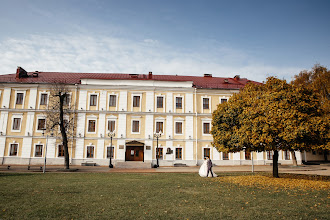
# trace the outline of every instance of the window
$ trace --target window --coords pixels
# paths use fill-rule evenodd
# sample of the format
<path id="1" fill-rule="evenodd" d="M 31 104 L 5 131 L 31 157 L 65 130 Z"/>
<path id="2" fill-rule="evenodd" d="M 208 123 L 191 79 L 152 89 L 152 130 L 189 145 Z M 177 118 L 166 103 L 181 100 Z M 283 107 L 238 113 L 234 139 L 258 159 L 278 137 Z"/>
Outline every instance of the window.
<path id="1" fill-rule="evenodd" d="M 267 151 L 267 160 L 272 160 L 273 158 L 273 152 L 271 151 Z"/>
<path id="2" fill-rule="evenodd" d="M 17 156 L 18 150 L 18 144 L 10 144 L 10 151 L 9 155 L 12 156 Z"/>
<path id="3" fill-rule="evenodd" d="M 140 107 L 140 96 L 133 96 L 133 107 Z"/>
<path id="4" fill-rule="evenodd" d="M 176 158 L 177 160 L 181 160 L 182 158 L 182 148 L 176 148 Z"/>
<path id="5" fill-rule="evenodd" d="M 35 157 L 42 157 L 43 145 L 37 144 L 39 145 L 35 145 Z"/>
<path id="6" fill-rule="evenodd" d="M 132 123 L 132 132 L 135 133 L 139 133 L 139 121 L 135 120 L 133 120 Z"/>
<path id="7" fill-rule="evenodd" d="M 176 97 L 176 109 L 182 109 L 182 97 Z"/>
<path id="8" fill-rule="evenodd" d="M 95 132 L 96 131 L 95 126 L 96 128 L 96 120 L 88 120 L 88 132 Z"/>
<path id="9" fill-rule="evenodd" d="M 97 95 L 90 95 L 90 106 L 97 106 Z"/>
<path id="10" fill-rule="evenodd" d="M 107 158 L 110 158 L 110 154 L 112 159 L 113 157 L 114 159 L 114 147 L 112 147 L 108 146 L 107 149 Z"/>
<path id="11" fill-rule="evenodd" d="M 20 130 L 21 118 L 14 118 L 13 121 L 13 125 L 12 130 Z"/>
<path id="12" fill-rule="evenodd" d="M 64 157 L 64 146 L 62 145 L 58 145 L 58 157 Z"/>
<path id="13" fill-rule="evenodd" d="M 245 160 L 251 160 L 251 152 L 245 151 Z"/>
<path id="14" fill-rule="evenodd" d="M 86 157 L 89 158 L 94 158 L 94 146 L 87 146 L 87 153 Z"/>
<path id="15" fill-rule="evenodd" d="M 163 134 L 163 122 L 156 122 L 156 133 L 162 132 Z"/>
<path id="16" fill-rule="evenodd" d="M 286 160 L 290 160 L 290 151 L 284 151 L 284 159 Z"/>
<path id="17" fill-rule="evenodd" d="M 203 134 L 210 134 L 210 123 L 208 122 L 204 122 L 203 125 Z"/>
<path id="18" fill-rule="evenodd" d="M 163 159 L 163 148 L 156 148 L 156 152 L 158 156 L 158 159 Z"/>
<path id="19" fill-rule="evenodd" d="M 228 153 L 223 152 L 223 160 L 229 160 L 229 156 Z"/>
<path id="20" fill-rule="evenodd" d="M 46 129 L 46 119 L 38 119 L 38 125 L 37 130 L 42 130 Z"/>
<path id="21" fill-rule="evenodd" d="M 47 105 L 48 98 L 48 94 L 44 93 L 42 93 L 41 96 L 40 101 L 40 105 Z"/>
<path id="22" fill-rule="evenodd" d="M 222 104 L 223 103 L 227 102 L 227 99 L 221 99 L 220 103 Z"/>
<path id="23" fill-rule="evenodd" d="M 113 132 L 115 129 L 115 121 L 110 121 L 109 119 L 108 124 L 108 130 L 109 132 Z"/>
<path id="24" fill-rule="evenodd" d="M 182 134 L 182 122 L 175 122 L 175 133 L 178 134 Z"/>
<path id="25" fill-rule="evenodd" d="M 158 96 L 157 99 L 157 108 L 163 108 L 163 97 Z"/>
<path id="26" fill-rule="evenodd" d="M 24 94 L 22 93 L 17 93 L 16 96 L 17 94 L 16 99 L 16 104 L 22 105 L 23 104 L 23 100 Z"/>
<path id="27" fill-rule="evenodd" d="M 203 109 L 209 109 L 209 98 L 203 98 Z"/>
<path id="28" fill-rule="evenodd" d="M 65 106 L 69 106 L 70 102 L 70 97 L 71 99 L 70 94 L 66 94 L 64 95 L 63 104 Z"/>
<path id="29" fill-rule="evenodd" d="M 206 157 L 210 157 L 210 148 L 204 148 L 204 159 Z"/>
<path id="30" fill-rule="evenodd" d="M 116 107 L 116 95 L 110 95 L 109 100 L 109 107 Z"/>

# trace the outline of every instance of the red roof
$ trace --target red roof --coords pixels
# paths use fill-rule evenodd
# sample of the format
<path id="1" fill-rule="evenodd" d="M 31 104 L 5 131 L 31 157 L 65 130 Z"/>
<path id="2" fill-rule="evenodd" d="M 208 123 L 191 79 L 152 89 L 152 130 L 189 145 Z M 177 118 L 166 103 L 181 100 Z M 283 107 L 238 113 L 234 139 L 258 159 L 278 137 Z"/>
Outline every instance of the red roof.
<path id="1" fill-rule="evenodd" d="M 56 83 L 77 84 L 81 84 L 80 79 L 93 79 L 116 80 L 146 80 L 169 81 L 193 81 L 193 87 L 199 88 L 212 89 L 238 89 L 244 87 L 248 82 L 257 83 L 257 82 L 249 80 L 245 78 L 236 78 L 214 77 L 209 76 L 207 77 L 190 76 L 170 75 L 152 75 L 150 79 L 148 74 L 129 74 L 107 73 L 81 73 L 59 72 L 38 72 L 35 74 L 33 74 L 37 72 L 28 72 L 28 77 L 16 79 L 16 74 L 0 75 L 0 82 L 3 83 Z"/>

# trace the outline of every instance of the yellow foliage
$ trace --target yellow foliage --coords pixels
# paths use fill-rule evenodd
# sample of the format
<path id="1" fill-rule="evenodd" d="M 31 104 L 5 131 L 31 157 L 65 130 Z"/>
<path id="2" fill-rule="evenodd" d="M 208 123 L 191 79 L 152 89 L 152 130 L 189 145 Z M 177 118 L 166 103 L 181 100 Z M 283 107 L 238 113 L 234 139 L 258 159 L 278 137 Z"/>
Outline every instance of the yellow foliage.
<path id="1" fill-rule="evenodd" d="M 262 188 L 286 189 L 310 190 L 330 190 L 330 181 L 316 180 L 306 179 L 305 175 L 298 176 L 294 176 L 294 178 L 289 174 L 283 174 L 283 178 L 274 178 L 269 176 L 265 176 L 260 174 L 261 175 L 238 176 L 227 176 L 218 178 L 217 177 L 215 181 L 230 183 L 236 184 L 244 186 L 248 186 Z"/>

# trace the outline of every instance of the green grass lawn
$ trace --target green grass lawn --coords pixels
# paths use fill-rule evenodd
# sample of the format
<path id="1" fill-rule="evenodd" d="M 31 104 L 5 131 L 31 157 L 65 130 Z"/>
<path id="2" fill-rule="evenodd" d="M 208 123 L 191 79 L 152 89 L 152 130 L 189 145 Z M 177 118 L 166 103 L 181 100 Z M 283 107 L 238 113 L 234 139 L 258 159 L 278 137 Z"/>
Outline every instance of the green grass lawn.
<path id="1" fill-rule="evenodd" d="M 0 173 L 0 219 L 43 219 L 47 218 L 66 219 L 326 219 L 330 219 L 329 194 L 329 189 L 317 190 L 285 189 L 259 188 L 252 186 L 243 186 L 227 182 L 221 182 L 211 178 L 200 178 L 198 174 L 150 173 L 145 174 L 129 173 L 48 173 L 44 174 L 36 173 L 20 174 Z M 223 174 L 219 177 L 238 175 L 251 175 L 239 173 L 233 174 Z"/>

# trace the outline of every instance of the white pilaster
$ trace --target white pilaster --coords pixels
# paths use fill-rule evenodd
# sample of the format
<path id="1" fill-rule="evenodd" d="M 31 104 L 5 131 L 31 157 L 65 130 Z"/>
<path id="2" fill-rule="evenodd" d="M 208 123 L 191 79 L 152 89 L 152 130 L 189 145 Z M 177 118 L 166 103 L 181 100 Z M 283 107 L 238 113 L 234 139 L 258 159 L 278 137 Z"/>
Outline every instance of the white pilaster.
<path id="1" fill-rule="evenodd" d="M 167 112 L 173 112 L 173 93 L 169 92 L 168 91 L 166 98 L 166 106 Z"/>
<path id="2" fill-rule="evenodd" d="M 4 88 L 3 97 L 2 105 L 1 107 L 5 108 L 9 108 L 10 101 L 11 89 L 12 88 Z"/>
<path id="3" fill-rule="evenodd" d="M 29 109 L 35 109 L 36 107 L 37 90 L 37 88 L 30 88 L 30 92 L 28 106 Z"/>
<path id="4" fill-rule="evenodd" d="M 122 91 L 120 92 L 119 103 L 119 111 L 127 111 L 127 91 Z"/>
<path id="5" fill-rule="evenodd" d="M 33 128 L 35 112 L 28 112 L 27 115 L 26 123 L 25 136 L 32 136 L 33 132 Z M 47 121 L 46 122 L 47 124 Z"/>
<path id="6" fill-rule="evenodd" d="M 24 137 L 23 140 L 22 149 L 22 153 L 21 157 L 24 158 L 29 158 L 31 157 L 32 141 L 32 137 Z"/>
<path id="7" fill-rule="evenodd" d="M 146 92 L 146 111 L 149 112 L 153 112 L 154 110 L 154 92 Z"/>
<path id="8" fill-rule="evenodd" d="M 85 90 L 80 90 L 79 97 L 78 111 L 79 110 L 86 110 L 87 98 L 87 91 Z"/>
<path id="9" fill-rule="evenodd" d="M 260 160 L 264 160 L 263 156 L 264 154 L 264 152 L 257 152 L 257 158 L 255 159 Z"/>
<path id="10" fill-rule="evenodd" d="M 86 113 L 78 113 L 77 120 L 77 137 L 82 137 L 84 136 L 85 126 L 86 117 Z"/>
<path id="11" fill-rule="evenodd" d="M 0 157 L 3 157 L 4 155 L 5 146 L 6 138 L 5 136 L 0 136 Z"/>
<path id="12" fill-rule="evenodd" d="M 104 112 L 107 108 L 106 103 L 107 105 L 107 92 L 103 90 L 100 92 L 100 97 L 99 110 L 102 111 L 104 110 Z"/>
<path id="13" fill-rule="evenodd" d="M 166 130 L 165 132 L 166 138 L 170 138 L 169 137 L 173 138 L 173 116 L 171 115 L 167 115 L 166 118 Z"/>
<path id="14" fill-rule="evenodd" d="M 47 158 L 52 158 L 56 157 L 56 139 L 54 138 L 50 138 L 49 136 L 47 146 Z"/>
<path id="15" fill-rule="evenodd" d="M 193 93 L 187 93 L 185 97 L 186 98 L 185 103 L 186 103 L 186 107 L 185 110 L 186 108 L 186 113 L 193 113 Z"/>
<path id="16" fill-rule="evenodd" d="M 117 140 L 117 160 L 125 161 L 125 140 L 121 139 Z M 124 148 L 122 149 L 118 149 L 121 147 L 119 146 L 124 146 Z"/>
<path id="17" fill-rule="evenodd" d="M 84 140 L 83 138 L 79 138 L 77 139 L 76 140 L 76 146 L 75 155 L 75 159 L 83 159 L 84 147 Z"/>
<path id="18" fill-rule="evenodd" d="M 104 137 L 108 134 L 105 133 L 105 114 L 101 113 L 99 114 L 98 129 L 99 133 L 98 136 L 100 137 Z"/>
<path id="19" fill-rule="evenodd" d="M 185 156 L 185 160 L 191 160 L 195 159 L 193 157 L 193 141 L 186 141 L 184 150 Z"/>
<path id="20" fill-rule="evenodd" d="M 96 158 L 99 159 L 104 159 L 104 148 L 105 150 L 104 146 L 104 142 L 105 143 L 104 139 L 99 139 L 97 143 L 97 153 Z"/>
<path id="21" fill-rule="evenodd" d="M 233 153 L 233 160 L 240 160 L 241 159 L 240 156 L 240 152 L 235 152 L 237 153 Z"/>
<path id="22" fill-rule="evenodd" d="M 8 111 L 1 111 L 0 122 L 0 130 L 3 134 L 4 135 L 6 134 L 8 119 Z"/>
<path id="23" fill-rule="evenodd" d="M 145 138 L 148 139 L 153 138 L 153 126 L 154 116 L 150 114 L 149 116 L 149 114 L 145 116 Z"/>
<path id="24" fill-rule="evenodd" d="M 145 146 L 150 146 L 150 149 L 148 150 L 145 149 L 144 154 L 144 158 L 145 162 L 147 160 L 152 160 L 153 146 L 153 140 L 146 140 L 145 142 Z M 152 136 L 151 137 L 152 139 Z"/>
<path id="25" fill-rule="evenodd" d="M 116 132 L 116 136 L 119 138 L 123 137 L 124 139 L 126 136 L 126 114 L 119 114 L 118 117 L 118 132 Z"/>
<path id="26" fill-rule="evenodd" d="M 212 154 L 213 156 L 212 160 L 220 160 L 220 154 L 216 148 L 212 147 L 211 146 L 213 153 Z"/>
<path id="27" fill-rule="evenodd" d="M 163 151 L 164 159 L 167 160 L 174 160 L 175 156 L 175 150 L 173 146 L 173 141 L 166 141 L 166 147 L 165 145 Z M 166 154 L 167 150 L 167 148 L 171 148 L 172 151 L 173 149 L 173 153 L 171 154 Z"/>
<path id="28" fill-rule="evenodd" d="M 191 139 L 195 138 L 193 136 L 194 133 L 193 128 L 194 130 L 193 121 L 193 116 L 186 116 L 185 126 L 186 124 L 185 131 L 185 139 Z"/>

